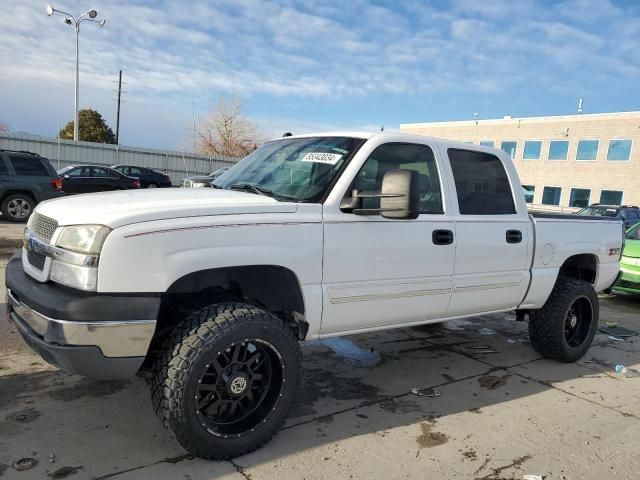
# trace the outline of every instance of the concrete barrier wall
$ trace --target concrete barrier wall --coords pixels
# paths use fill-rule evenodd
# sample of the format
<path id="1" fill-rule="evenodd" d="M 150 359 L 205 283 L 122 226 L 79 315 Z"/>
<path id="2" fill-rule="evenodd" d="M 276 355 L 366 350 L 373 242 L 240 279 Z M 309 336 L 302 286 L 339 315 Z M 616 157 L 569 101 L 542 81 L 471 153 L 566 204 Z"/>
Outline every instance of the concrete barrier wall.
<path id="1" fill-rule="evenodd" d="M 180 180 L 186 176 L 196 174 L 207 174 L 220 168 L 234 165 L 239 159 L 217 156 L 205 156 L 175 151 L 152 149 L 97 143 L 65 140 L 20 134 L 11 134 L 0 133 L 0 149 L 4 149 L 33 152 L 48 158 L 56 171 L 70 164 L 83 163 L 100 164 L 104 165 L 125 164 L 147 167 L 170 176 L 174 185 L 179 186 Z"/>

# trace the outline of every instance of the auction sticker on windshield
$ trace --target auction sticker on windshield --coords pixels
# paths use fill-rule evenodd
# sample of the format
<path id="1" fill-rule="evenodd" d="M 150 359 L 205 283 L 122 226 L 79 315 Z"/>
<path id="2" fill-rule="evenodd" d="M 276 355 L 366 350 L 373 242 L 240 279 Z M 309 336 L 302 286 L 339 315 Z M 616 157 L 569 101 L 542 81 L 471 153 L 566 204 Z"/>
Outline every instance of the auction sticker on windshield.
<path id="1" fill-rule="evenodd" d="M 300 160 L 303 162 L 307 162 L 320 163 L 330 165 L 335 165 L 343 156 L 342 154 L 319 152 L 309 152 Z"/>

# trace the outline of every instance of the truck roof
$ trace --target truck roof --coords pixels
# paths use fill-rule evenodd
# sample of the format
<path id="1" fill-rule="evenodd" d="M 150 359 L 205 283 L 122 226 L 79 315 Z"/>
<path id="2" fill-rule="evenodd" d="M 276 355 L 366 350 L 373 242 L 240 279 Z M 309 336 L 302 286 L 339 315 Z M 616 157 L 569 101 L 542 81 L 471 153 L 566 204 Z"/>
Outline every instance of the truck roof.
<path id="1" fill-rule="evenodd" d="M 436 142 L 442 142 L 463 148 L 472 148 L 475 150 L 481 150 L 492 151 L 496 150 L 495 148 L 454 140 L 400 132 L 389 132 L 385 131 L 381 132 L 351 131 L 330 131 L 326 132 L 309 133 L 289 136 L 282 138 L 298 138 L 321 137 L 349 137 L 367 139 L 367 140 L 376 137 L 381 137 L 385 140 L 398 142 L 405 141 L 423 141 L 426 139 Z"/>

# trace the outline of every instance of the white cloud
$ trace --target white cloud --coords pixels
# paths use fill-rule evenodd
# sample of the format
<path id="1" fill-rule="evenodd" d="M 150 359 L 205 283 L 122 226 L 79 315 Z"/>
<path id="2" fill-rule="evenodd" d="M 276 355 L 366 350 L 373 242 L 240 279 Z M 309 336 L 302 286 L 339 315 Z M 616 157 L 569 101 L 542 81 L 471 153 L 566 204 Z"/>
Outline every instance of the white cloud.
<path id="1" fill-rule="evenodd" d="M 640 27 L 638 9 L 623 9 L 606 0 L 571 0 L 550 6 L 531 1 L 489 0 L 452 0 L 450 8 L 432 6 L 419 0 L 405 0 L 392 9 L 358 0 L 343 2 L 336 0 L 226 0 L 190 2 L 167 0 L 159 3 L 95 0 L 96 9 L 108 19 L 103 31 L 90 24 L 83 24 L 81 36 L 81 91 L 111 96 L 118 69 L 124 69 L 129 101 L 150 104 L 200 97 L 209 98 L 222 94 L 235 94 L 250 98 L 262 95 L 279 98 L 319 99 L 337 103 L 387 95 L 507 95 L 511 91 L 526 92 L 591 90 L 596 92 L 615 83 L 633 84 L 639 76 L 640 50 L 636 48 Z M 41 4 L 18 3 L 5 6 L 5 15 L 0 16 L 0 58 L 4 58 L 1 85 L 17 85 L 25 79 L 69 85 L 73 82 L 74 58 L 74 34 L 60 16 L 47 17 Z M 83 5 L 66 0 L 56 7 L 79 12 Z M 0 110 L 15 99 L 0 98 Z"/>

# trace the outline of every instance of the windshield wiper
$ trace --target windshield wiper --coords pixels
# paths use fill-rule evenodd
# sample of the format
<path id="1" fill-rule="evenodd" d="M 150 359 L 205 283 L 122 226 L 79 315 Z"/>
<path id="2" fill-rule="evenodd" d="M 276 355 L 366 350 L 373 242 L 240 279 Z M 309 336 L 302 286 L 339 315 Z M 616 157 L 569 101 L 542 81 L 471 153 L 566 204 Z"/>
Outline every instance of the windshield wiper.
<path id="1" fill-rule="evenodd" d="M 271 190 L 247 183 L 241 183 L 237 184 L 233 184 L 226 188 L 233 190 L 241 190 L 251 192 L 260 195 L 268 196 L 272 197 L 273 193 Z"/>

